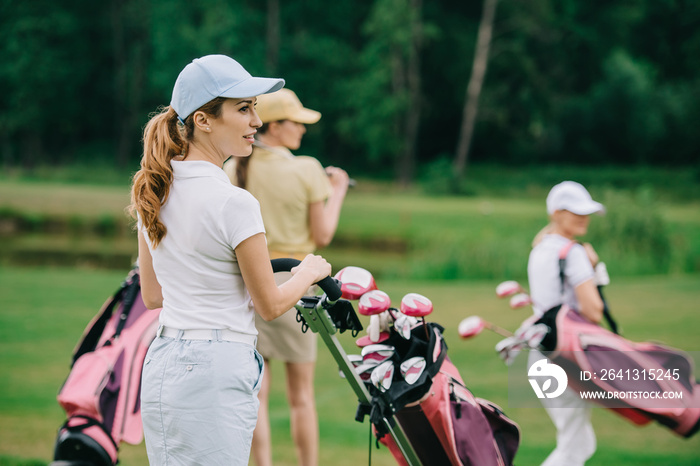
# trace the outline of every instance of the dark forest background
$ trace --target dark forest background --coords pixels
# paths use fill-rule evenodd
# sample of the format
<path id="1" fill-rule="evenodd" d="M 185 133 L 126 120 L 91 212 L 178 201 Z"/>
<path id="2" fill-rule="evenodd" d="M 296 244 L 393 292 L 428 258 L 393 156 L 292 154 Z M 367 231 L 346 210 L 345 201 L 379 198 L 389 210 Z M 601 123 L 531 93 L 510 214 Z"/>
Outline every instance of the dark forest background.
<path id="1" fill-rule="evenodd" d="M 455 171 L 460 138 L 465 138 L 467 87 L 473 75 L 479 30 L 488 32 L 486 65 L 473 132 L 458 175 L 469 173 L 470 162 L 489 162 L 511 166 L 541 164 L 616 165 L 659 167 L 686 167 L 698 170 L 700 139 L 700 2 L 689 0 L 497 0 L 462 2 L 442 0 L 264 0 L 109 0 L 102 2 L 83 0 L 0 0 L 0 162 L 5 168 L 93 164 L 120 169 L 137 168 L 142 127 L 159 105 L 167 105 L 176 75 L 192 58 L 216 52 L 237 58 L 252 74 L 283 77 L 307 106 L 323 113 L 322 121 L 310 127 L 302 151 L 365 176 L 377 176 L 409 184 L 429 170 Z"/>

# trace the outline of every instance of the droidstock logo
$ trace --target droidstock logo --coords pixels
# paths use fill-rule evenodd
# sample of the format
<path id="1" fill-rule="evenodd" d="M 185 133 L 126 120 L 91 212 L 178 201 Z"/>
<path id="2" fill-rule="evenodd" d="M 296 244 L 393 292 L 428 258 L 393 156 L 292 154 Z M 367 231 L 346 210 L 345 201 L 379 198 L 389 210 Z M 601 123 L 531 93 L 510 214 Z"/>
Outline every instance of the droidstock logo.
<path id="1" fill-rule="evenodd" d="M 555 398 L 561 395 L 568 385 L 568 379 L 564 370 L 559 366 L 550 362 L 546 359 L 542 359 L 531 365 L 528 371 L 528 379 L 537 397 L 541 399 L 546 398 Z M 552 387 L 552 379 L 555 379 L 557 383 L 553 392 L 548 392 Z M 543 380 L 543 384 L 540 387 L 540 380 Z"/>

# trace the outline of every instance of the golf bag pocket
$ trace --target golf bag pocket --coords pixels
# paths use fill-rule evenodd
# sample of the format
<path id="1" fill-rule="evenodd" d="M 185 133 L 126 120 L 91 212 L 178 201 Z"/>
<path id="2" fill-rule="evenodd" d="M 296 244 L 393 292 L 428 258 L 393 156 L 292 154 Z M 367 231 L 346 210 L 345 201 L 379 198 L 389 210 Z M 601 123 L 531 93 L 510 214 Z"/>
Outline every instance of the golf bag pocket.
<path id="1" fill-rule="evenodd" d="M 109 390 L 114 386 L 115 378 L 114 368 L 118 366 L 123 355 L 122 348 L 116 345 L 106 345 L 95 351 L 82 355 L 75 363 L 57 398 L 59 403 L 65 411 L 68 416 L 76 414 L 90 417 L 99 420 L 103 420 L 103 414 L 109 407 L 115 405 L 119 390 Z"/>
<path id="2" fill-rule="evenodd" d="M 455 366 L 447 359 L 442 363 L 439 373 L 434 377 L 428 394 L 419 404 L 406 407 L 397 412 L 395 416 L 415 450 L 423 465 L 441 465 L 464 466 L 468 465 L 489 466 L 508 466 L 512 464 L 519 445 L 520 434 L 519 427 L 511 420 L 494 404 L 486 400 L 476 398 L 464 384 Z M 406 464 L 400 452 L 390 436 L 382 436 L 379 441 L 387 446 L 399 464 Z"/>

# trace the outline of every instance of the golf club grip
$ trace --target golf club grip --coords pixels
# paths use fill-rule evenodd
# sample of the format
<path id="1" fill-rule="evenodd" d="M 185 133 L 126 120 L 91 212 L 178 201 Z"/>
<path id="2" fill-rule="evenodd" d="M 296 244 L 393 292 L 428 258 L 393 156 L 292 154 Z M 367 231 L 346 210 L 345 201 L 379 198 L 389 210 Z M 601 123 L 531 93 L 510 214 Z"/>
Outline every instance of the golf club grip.
<path id="1" fill-rule="evenodd" d="M 331 276 L 329 276 L 316 283 L 326 294 L 330 301 L 336 301 L 341 297 L 342 293 L 340 288 Z M 273 272 L 289 272 L 294 267 L 302 263 L 299 260 L 291 258 L 279 258 L 271 260 Z"/>

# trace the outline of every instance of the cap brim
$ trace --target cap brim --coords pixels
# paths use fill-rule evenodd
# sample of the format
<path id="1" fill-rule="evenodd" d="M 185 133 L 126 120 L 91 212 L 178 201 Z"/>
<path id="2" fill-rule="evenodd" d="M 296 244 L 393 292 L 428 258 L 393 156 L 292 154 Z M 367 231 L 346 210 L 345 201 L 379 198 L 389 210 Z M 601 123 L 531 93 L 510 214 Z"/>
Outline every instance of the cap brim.
<path id="1" fill-rule="evenodd" d="M 321 117 L 321 113 L 317 111 L 305 108 L 295 110 L 294 115 L 290 115 L 287 119 L 298 123 L 307 124 L 313 124 L 319 121 Z"/>
<path id="2" fill-rule="evenodd" d="M 591 201 L 584 204 L 580 204 L 573 208 L 569 208 L 565 209 L 575 214 L 580 215 L 590 215 L 596 213 L 600 215 L 605 215 L 606 211 L 605 207 L 600 203 L 593 201 Z"/>
<path id="3" fill-rule="evenodd" d="M 252 97 L 263 94 L 271 93 L 279 90 L 283 88 L 285 84 L 285 80 L 280 78 L 271 78 L 251 77 L 244 80 L 222 93 L 220 97 L 231 98 L 239 98 Z"/>

